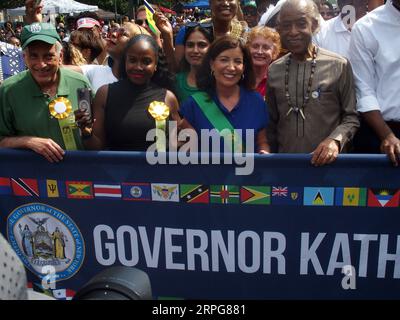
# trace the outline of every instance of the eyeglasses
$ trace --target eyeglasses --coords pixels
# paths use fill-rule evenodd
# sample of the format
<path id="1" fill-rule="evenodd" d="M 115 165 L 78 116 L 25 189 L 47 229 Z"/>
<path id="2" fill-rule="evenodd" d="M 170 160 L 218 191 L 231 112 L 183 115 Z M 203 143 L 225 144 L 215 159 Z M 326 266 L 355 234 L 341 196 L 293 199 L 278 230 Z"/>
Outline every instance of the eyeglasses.
<path id="1" fill-rule="evenodd" d="M 192 28 L 199 27 L 207 29 L 211 29 L 213 26 L 212 22 L 203 22 L 205 23 L 199 22 L 188 22 L 185 24 L 186 28 Z"/>
<path id="2" fill-rule="evenodd" d="M 146 20 L 140 19 L 136 19 L 135 22 L 136 24 L 141 26 L 145 24 Z"/>

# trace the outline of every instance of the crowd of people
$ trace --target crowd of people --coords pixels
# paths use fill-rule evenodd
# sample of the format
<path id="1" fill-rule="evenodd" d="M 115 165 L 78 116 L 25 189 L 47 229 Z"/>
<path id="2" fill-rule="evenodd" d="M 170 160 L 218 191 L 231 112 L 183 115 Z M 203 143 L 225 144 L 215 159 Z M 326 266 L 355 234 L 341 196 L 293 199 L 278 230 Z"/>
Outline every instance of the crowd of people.
<path id="1" fill-rule="evenodd" d="M 199 135 L 202 130 L 216 130 L 224 140 L 228 131 L 234 147 L 244 147 L 249 141 L 237 134 L 237 129 L 253 131 L 254 153 L 312 153 L 311 162 L 315 167 L 332 163 L 340 153 L 386 153 L 395 167 L 400 161 L 400 94 L 398 88 L 400 77 L 400 0 L 388 0 L 384 3 L 378 0 L 338 0 L 334 7 L 330 2 L 307 0 L 281 0 L 277 2 L 266 0 L 210 0 L 210 14 L 197 9 L 184 14 L 165 16 L 155 5 L 154 23 L 147 20 L 145 8 L 139 6 L 134 19 L 125 18 L 121 23 L 105 24 L 93 13 L 81 13 L 72 23 L 53 25 L 42 21 L 42 7 L 31 0 L 26 0 L 26 24 L 16 31 L 7 23 L 1 33 L 0 94 L 0 147 L 32 149 L 53 163 L 62 160 L 66 150 L 123 150 L 146 151 L 151 143 L 146 140 L 147 133 L 166 119 L 176 121 L 178 130 L 191 129 Z M 93 101 L 83 109 L 77 90 L 87 88 Z"/>

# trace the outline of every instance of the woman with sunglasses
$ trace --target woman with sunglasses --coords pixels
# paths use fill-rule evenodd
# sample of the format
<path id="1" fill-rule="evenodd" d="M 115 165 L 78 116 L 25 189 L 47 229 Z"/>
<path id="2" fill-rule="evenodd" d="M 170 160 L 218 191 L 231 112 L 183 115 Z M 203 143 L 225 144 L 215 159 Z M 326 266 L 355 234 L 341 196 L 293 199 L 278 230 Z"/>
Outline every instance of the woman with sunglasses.
<path id="1" fill-rule="evenodd" d="M 237 13 L 241 14 L 240 7 L 238 0 L 210 0 L 211 16 L 211 20 L 205 20 L 201 27 L 207 27 L 212 28 L 214 39 L 217 39 L 223 36 L 228 35 L 238 38 L 245 38 L 245 34 L 248 30 L 246 22 L 237 20 Z M 180 29 L 175 42 L 175 58 L 177 65 L 183 59 L 185 50 L 183 41 L 185 38 L 186 29 L 189 25 L 193 27 L 193 23 L 189 23 Z"/>
<path id="2" fill-rule="evenodd" d="M 266 104 L 260 95 L 254 91 L 255 79 L 250 54 L 246 46 L 236 38 L 229 36 L 225 36 L 213 42 L 203 60 L 196 77 L 197 86 L 201 91 L 189 97 L 181 106 L 180 113 L 183 118 L 180 124 L 180 128 L 194 128 L 201 140 L 201 130 L 206 129 L 210 130 L 215 129 L 225 138 L 223 146 L 225 146 L 226 138 L 222 132 L 231 132 L 230 138 L 233 139 L 233 147 L 235 151 L 255 152 L 254 148 L 260 153 L 268 153 L 266 131 L 268 120 Z M 252 141 L 247 138 L 246 130 L 250 130 L 253 134 Z M 241 129 L 243 133 L 241 137 L 234 133 L 234 129 Z M 241 149 L 237 150 L 238 145 Z"/>
<path id="3" fill-rule="evenodd" d="M 76 121 L 85 137 L 84 142 L 85 148 L 95 150 L 145 151 L 155 143 L 146 140 L 149 131 L 156 128 L 156 119 L 152 117 L 149 106 L 155 101 L 164 102 L 169 108 L 170 117 L 175 120 L 180 120 L 178 113 L 178 102 L 172 91 L 173 79 L 166 66 L 165 57 L 153 37 L 142 34 L 134 37 L 127 44 L 122 56 L 119 74 L 121 78 L 118 82 L 103 86 L 97 91 L 93 104 L 93 125 L 88 113 L 80 111 L 75 112 Z"/>
<path id="4" fill-rule="evenodd" d="M 187 29 L 184 41 L 185 52 L 184 53 L 184 59 L 182 59 L 180 68 L 181 72 L 176 75 L 176 80 L 177 96 L 180 103 L 184 102 L 189 96 L 199 91 L 196 84 L 196 73 L 201 65 L 203 58 L 212 42 L 213 42 L 213 36 L 211 30 L 198 25 Z"/>
<path id="5" fill-rule="evenodd" d="M 281 50 L 280 37 L 278 33 L 269 27 L 262 26 L 253 27 L 248 35 L 247 42 L 247 46 L 250 52 L 253 64 L 253 68 L 256 78 L 256 89 L 264 98 L 266 93 L 266 87 L 268 71 L 268 68 L 271 62 L 277 58 Z"/>

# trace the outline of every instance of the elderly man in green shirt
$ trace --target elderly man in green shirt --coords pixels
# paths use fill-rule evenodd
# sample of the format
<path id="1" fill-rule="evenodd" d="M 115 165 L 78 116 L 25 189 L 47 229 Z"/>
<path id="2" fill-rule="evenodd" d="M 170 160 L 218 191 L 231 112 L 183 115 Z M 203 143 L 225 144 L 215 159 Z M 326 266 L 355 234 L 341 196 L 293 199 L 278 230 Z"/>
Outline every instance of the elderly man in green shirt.
<path id="1" fill-rule="evenodd" d="M 83 149 L 79 130 L 75 124 L 74 112 L 78 107 L 77 88 L 90 88 L 90 86 L 86 78 L 75 72 L 60 68 L 62 61 L 62 48 L 61 41 L 53 25 L 45 23 L 35 23 L 24 27 L 21 37 L 25 60 L 28 70 L 6 80 L 0 88 L 0 147 L 7 148 L 25 148 L 30 149 L 42 155 L 50 162 L 57 162 L 63 159 L 64 150 L 76 150 Z"/>

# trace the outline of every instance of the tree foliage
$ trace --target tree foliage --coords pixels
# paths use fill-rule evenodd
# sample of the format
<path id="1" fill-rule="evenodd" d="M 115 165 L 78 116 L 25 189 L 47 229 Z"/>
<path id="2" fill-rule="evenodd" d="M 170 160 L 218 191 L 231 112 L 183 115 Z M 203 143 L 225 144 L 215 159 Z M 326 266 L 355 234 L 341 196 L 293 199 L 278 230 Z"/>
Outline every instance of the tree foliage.
<path id="1" fill-rule="evenodd" d="M 1 0 L 0 3 L 0 9 L 7 9 L 19 7 L 24 6 L 25 2 L 25 0 Z"/>

